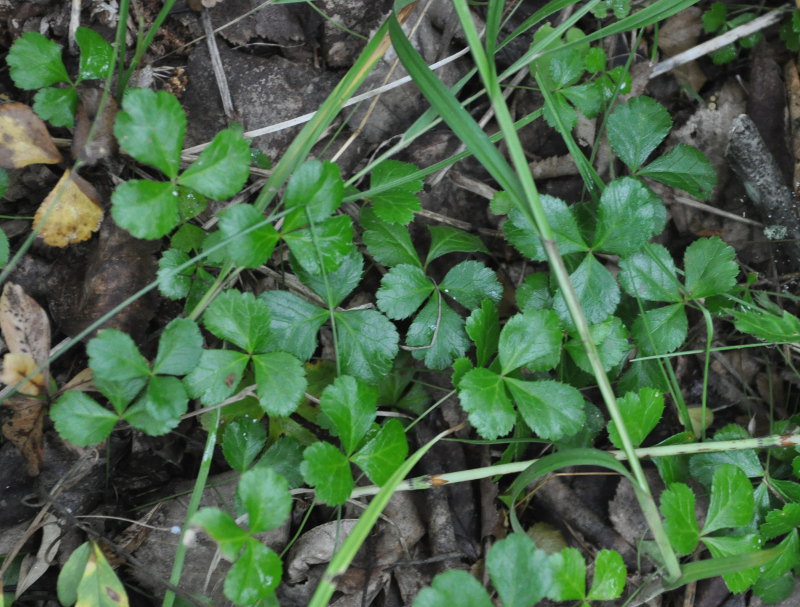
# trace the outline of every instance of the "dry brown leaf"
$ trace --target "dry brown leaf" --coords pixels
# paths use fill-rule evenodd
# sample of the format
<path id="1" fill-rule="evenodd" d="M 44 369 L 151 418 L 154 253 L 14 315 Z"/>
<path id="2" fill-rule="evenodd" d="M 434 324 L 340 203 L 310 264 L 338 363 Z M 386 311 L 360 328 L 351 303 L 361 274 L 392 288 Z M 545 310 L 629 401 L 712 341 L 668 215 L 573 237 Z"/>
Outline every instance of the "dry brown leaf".
<path id="1" fill-rule="evenodd" d="M 3 363 L 2 373 L 0 373 L 0 382 L 10 386 L 17 385 L 32 373 L 38 366 L 34 360 L 28 354 L 14 353 L 9 353 L 4 356 Z M 17 392 L 24 395 L 35 396 L 43 394 L 45 390 L 44 376 L 40 371 L 23 384 L 17 386 Z"/>
<path id="2" fill-rule="evenodd" d="M 88 368 L 81 371 L 59 389 L 58 393 L 62 394 L 68 391 L 79 391 L 84 392 L 95 391 L 97 390 L 93 383 L 93 376 L 91 368 Z"/>
<path id="3" fill-rule="evenodd" d="M 49 320 L 44 309 L 17 284 L 9 282 L 4 286 L 0 302 L 0 327 L 10 352 L 14 354 L 25 354 L 32 358 L 36 365 L 44 367 L 43 372 L 47 378 L 46 364 L 49 357 L 51 335 Z"/>
<path id="4" fill-rule="evenodd" d="M 99 196 L 92 186 L 78 175 L 73 175 L 67 169 L 62 177 L 37 210 L 33 224 L 34 229 L 39 229 L 39 235 L 48 246 L 62 247 L 89 239 L 99 228 L 103 218 L 103 211 L 99 203 Z"/>
<path id="5" fill-rule="evenodd" d="M 60 162 L 62 158 L 52 141 L 44 123 L 33 111 L 30 107 L 21 103 L 8 103 L 0 106 L 0 167 L 8 169 L 14 169 L 37 163 L 52 164 Z"/>
<path id="6" fill-rule="evenodd" d="M 17 448 L 25 459 L 27 475 L 38 476 L 44 459 L 44 445 L 43 424 L 45 412 L 43 401 L 33 397 L 16 395 L 5 400 L 2 404 L 11 410 L 11 417 L 2 424 L 2 435 Z"/>

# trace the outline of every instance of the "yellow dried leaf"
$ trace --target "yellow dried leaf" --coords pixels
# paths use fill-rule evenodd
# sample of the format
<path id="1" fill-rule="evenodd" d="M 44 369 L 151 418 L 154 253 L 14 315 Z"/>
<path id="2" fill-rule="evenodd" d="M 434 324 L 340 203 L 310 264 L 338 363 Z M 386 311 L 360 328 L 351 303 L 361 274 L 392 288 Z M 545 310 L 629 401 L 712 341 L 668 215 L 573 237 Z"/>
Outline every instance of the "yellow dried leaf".
<path id="1" fill-rule="evenodd" d="M 51 340 L 49 320 L 44 309 L 17 284 L 9 282 L 4 285 L 0 301 L 0 329 L 10 352 L 16 354 L 23 354 L 28 356 L 38 365 L 45 366 L 45 375 L 47 375 L 46 366 L 49 357 Z"/>
<path id="2" fill-rule="evenodd" d="M 0 106 L 0 167 L 8 169 L 20 168 L 34 163 L 54 164 L 60 162 L 62 158 L 52 141 L 44 123 L 33 111 L 30 107 L 21 103 L 7 103 Z"/>
<path id="3" fill-rule="evenodd" d="M 48 246 L 62 247 L 89 239 L 93 233 L 99 229 L 103 216 L 103 211 L 99 203 L 99 196 L 89 183 L 77 175 L 71 175 L 68 169 L 37 210 L 33 224 L 34 229 L 39 229 L 39 235 Z"/>
<path id="4" fill-rule="evenodd" d="M 22 381 L 37 368 L 36 362 L 28 354 L 19 354 L 9 353 L 4 356 L 2 372 L 0 374 L 0 382 L 10 386 L 18 385 Z M 44 393 L 45 387 L 45 382 L 43 374 L 39 372 L 23 384 L 17 387 L 17 391 L 22 394 L 32 396 L 36 396 Z"/>

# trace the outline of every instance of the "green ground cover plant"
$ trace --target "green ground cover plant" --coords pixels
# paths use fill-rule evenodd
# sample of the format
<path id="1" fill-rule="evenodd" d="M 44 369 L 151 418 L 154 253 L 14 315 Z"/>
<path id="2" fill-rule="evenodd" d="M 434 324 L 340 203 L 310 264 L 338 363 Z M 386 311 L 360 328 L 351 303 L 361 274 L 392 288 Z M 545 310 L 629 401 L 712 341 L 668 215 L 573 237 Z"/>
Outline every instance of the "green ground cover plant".
<path id="1" fill-rule="evenodd" d="M 633 12 L 627 3 L 589 1 L 556 27 L 546 22 L 567 0 L 551 1 L 503 41 L 499 36 L 505 2 L 490 0 L 483 37 L 475 28 L 466 0 L 453 1 L 476 65 L 473 76 L 494 109 L 500 132 L 491 136 L 478 125 L 457 95 L 432 73 L 400 28 L 407 2 L 400 2 L 337 88 L 280 159 L 256 200 L 228 205 L 208 233 L 192 222 L 212 200 L 227 200 L 240 192 L 250 176 L 251 148 L 238 125 L 224 129 L 186 169 L 180 158 L 187 119 L 177 99 L 168 93 L 125 87 L 151 33 L 141 36 L 131 65 L 92 30 L 79 29 L 80 67 L 75 81 L 67 74 L 57 45 L 37 33 L 24 34 L 7 55 L 11 77 L 20 88 L 36 91 L 34 109 L 54 126 L 71 125 L 80 80 L 117 77 L 120 104 L 113 133 L 130 160 L 157 170 L 164 178 L 123 180 L 112 194 L 112 218 L 138 239 L 170 238 L 159 259 L 158 281 L 146 287 L 182 304 L 183 315 L 163 327 L 154 360 L 148 361 L 128 334 L 103 329 L 86 346 L 96 394 L 73 390 L 61 394 L 48 411 L 60 436 L 78 446 L 103 442 L 121 422 L 153 437 L 173 430 L 195 401 L 207 439 L 183 534 L 193 526 L 205 531 L 233 565 L 224 582 L 225 596 L 238 605 L 274 605 L 284 566 L 280 557 L 253 536 L 284 524 L 292 509 L 292 490 L 307 484 L 318 503 L 338 507 L 355 495 L 374 495 L 318 586 L 311 605 L 327 605 L 337 576 L 347 568 L 395 490 L 431 487 L 406 478 L 438 437 L 409 454 L 408 423 L 434 406 L 414 375 L 425 370 L 446 373 L 478 439 L 546 440 L 556 451 L 536 461 L 523 461 L 519 447 L 508 448 L 495 466 L 457 473 L 450 483 L 518 472 L 503 494 L 513 530 L 485 555 L 492 593 L 465 571 L 446 571 L 419 593 L 414 606 L 476 605 L 531 606 L 546 598 L 583 606 L 640 592 L 653 595 L 720 574 L 732 593 L 752 590 L 769 603 L 790 595 L 800 563 L 800 458 L 794 448 L 794 419 L 772 421 L 773 437 L 754 439 L 739 425 L 723 426 L 706 438 L 708 364 L 715 323 L 730 322 L 738 331 L 770 344 L 798 342 L 800 320 L 743 280 L 734 249 L 717 237 L 696 239 L 677 262 L 665 246 L 651 241 L 664 231 L 668 212 L 649 184 L 652 180 L 705 200 L 714 189 L 715 171 L 700 150 L 682 144 L 663 150 L 673 122 L 666 108 L 647 95 L 620 101 L 631 85 L 626 66 L 609 69 L 599 39 L 659 22 L 692 3 L 661 0 Z M 451 227 L 427 226 L 431 244 L 420 252 L 409 229 L 421 207 L 418 195 L 431 168 L 381 158 L 364 170 L 370 177 L 361 191 L 333 163 L 308 157 L 313 145 L 389 44 L 432 106 L 408 132 L 418 135 L 443 120 L 500 187 L 490 210 L 504 217 L 503 238 L 536 268 L 513 293 L 515 312 L 500 314 L 503 287 L 479 236 Z M 516 506 L 526 487 L 548 473 L 578 465 L 602 466 L 630 480 L 651 532 L 638 549 L 658 570 L 647 589 L 628 588 L 621 554 L 604 548 L 589 563 L 576 548 L 547 552 L 529 537 Z M 569 201 L 538 193 L 502 92 L 493 53 L 524 32 L 535 31 L 531 47 L 507 72 L 526 68 L 545 101 L 531 120 L 541 117 L 561 133 L 585 181 L 585 197 Z M 95 541 L 76 549 L 59 576 L 58 595 L 63 605 L 125 605 L 125 591 Z M 699 425 L 685 401 L 671 359 L 687 342 L 690 315 L 704 320 L 706 365 Z M 236 513 L 198 507 L 217 444 L 231 468 L 239 472 Z M 604 117 L 604 134 L 621 170 L 604 180 L 572 135 L 579 115 Z M 251 293 L 232 279 L 251 269 L 279 264 L 298 279 L 301 289 Z M 641 447 L 663 418 L 667 393 L 685 430 L 663 441 L 654 455 Z M 384 269 L 370 307 L 348 307 L 348 301 L 377 263 Z M 655 500 L 640 463 L 651 457 L 667 489 Z M 587 34 L 575 26 L 582 15 L 614 13 L 611 24 Z M 316 361 L 324 326 L 332 336 L 333 359 Z M 715 3 L 705 22 L 709 29 L 731 26 Z M 179 546 L 170 582 L 179 585 L 185 547 Z M 695 515 L 698 491 L 709 497 L 702 524 Z M 378 417 L 379 405 L 403 411 L 405 417 Z M 342 213 L 344 203 L 359 203 L 357 214 Z M 603 403 L 586 400 L 589 387 L 601 395 Z M 618 451 L 594 448 L 606 438 Z M 362 474 L 372 487 L 355 486 Z M 508 157 L 494 143 L 502 137 Z M 169 591 L 163 605 L 175 604 Z"/>

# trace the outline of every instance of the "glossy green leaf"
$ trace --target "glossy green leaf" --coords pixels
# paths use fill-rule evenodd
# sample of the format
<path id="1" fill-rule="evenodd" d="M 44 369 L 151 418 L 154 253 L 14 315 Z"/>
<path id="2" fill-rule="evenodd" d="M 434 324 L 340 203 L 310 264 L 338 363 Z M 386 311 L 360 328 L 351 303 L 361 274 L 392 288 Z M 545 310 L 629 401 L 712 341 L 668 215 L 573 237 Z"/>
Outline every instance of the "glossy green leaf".
<path id="1" fill-rule="evenodd" d="M 717 177 L 716 171 L 707 158 L 698 148 L 684 144 L 679 144 L 667 153 L 657 158 L 639 171 L 638 175 L 656 180 L 670 187 L 680 189 L 702 200 L 709 198 L 716 184 Z"/>
<path id="2" fill-rule="evenodd" d="M 628 332 L 620 319 L 615 316 L 606 321 L 590 326 L 590 333 L 596 346 L 600 361 L 605 371 L 609 371 L 621 362 L 630 351 L 632 347 L 628 340 Z M 581 341 L 577 337 L 573 337 L 565 344 L 564 348 L 578 367 L 589 374 L 593 372 L 590 361 Z"/>
<path id="3" fill-rule="evenodd" d="M 723 464 L 715 470 L 712 480 L 710 502 L 708 511 L 702 533 L 706 535 L 720 529 L 743 526 L 751 521 L 754 511 L 753 488 L 744 472 L 732 464 Z"/>
<path id="4" fill-rule="evenodd" d="M 493 605 L 485 589 L 475 578 L 465 571 L 461 570 L 450 570 L 436 576 L 431 585 L 422 589 L 413 601 L 413 607 L 451 607 L 457 605 L 461 607 L 492 607 Z"/>
<path id="5" fill-rule="evenodd" d="M 464 319 L 448 305 L 440 294 L 436 293 L 430 297 L 425 305 L 415 318 L 408 330 L 406 336 L 406 345 L 419 348 L 411 352 L 415 358 L 424 360 L 427 367 L 431 369 L 443 369 L 451 365 L 454 359 L 464 355 L 469 347 L 469 341 L 464 330 Z"/>
<path id="6" fill-rule="evenodd" d="M 317 500 L 332 506 L 343 504 L 349 497 L 354 485 L 349 463 L 346 457 L 335 447 L 329 443 L 320 441 L 306 448 L 303 454 L 303 461 L 300 468 L 302 474 L 307 483 L 315 488 Z"/>
<path id="7" fill-rule="evenodd" d="M 631 295 L 645 300 L 667 302 L 680 302 L 682 298 L 681 293 L 681 285 L 678 280 L 676 268 L 673 260 L 666 248 L 659 244 L 648 243 L 639 251 L 627 258 L 620 261 L 620 283 L 625 291 Z"/>
<path id="8" fill-rule="evenodd" d="M 376 383 L 391 370 L 393 361 L 398 351 L 399 336 L 393 324 L 385 316 L 374 310 L 348 310 L 335 313 L 339 353 L 339 360 L 343 373 L 352 375 L 369 383 Z"/>
<path id="9" fill-rule="evenodd" d="M 736 255 L 734 249 L 717 237 L 698 239 L 687 248 L 684 257 L 686 293 L 691 299 L 698 299 L 724 293 L 730 290 L 735 286 L 739 268 L 734 259 Z"/>
<path id="10" fill-rule="evenodd" d="M 226 576 L 223 588 L 226 597 L 238 605 L 250 605 L 267 599 L 273 595 L 281 580 L 283 566 L 280 557 L 270 548 L 252 538 L 246 542 L 243 551 L 231 567 Z"/>
<path id="11" fill-rule="evenodd" d="M 287 416 L 295 411 L 303 395 L 307 385 L 303 365 L 297 358 L 287 352 L 271 352 L 254 355 L 252 359 L 260 405 L 265 412 L 274 416 Z"/>
<path id="12" fill-rule="evenodd" d="M 575 252 L 589 250 L 572 210 L 563 200 L 543 194 L 540 199 L 548 220 L 555 235 L 559 251 L 563 255 Z M 538 233 L 519 210 L 513 209 L 509 214 L 509 220 L 503 225 L 503 230 L 508 241 L 524 255 L 536 261 L 545 261 L 547 256 Z"/>
<path id="13" fill-rule="evenodd" d="M 332 422 L 346 455 L 351 455 L 358 447 L 370 428 L 376 417 L 378 392 L 376 388 L 366 384 L 353 377 L 347 376 L 340 376 L 331 384 L 325 388 L 320 398 L 320 409 Z"/>
<path id="14" fill-rule="evenodd" d="M 381 278 L 381 286 L 376 294 L 376 301 L 379 308 L 390 318 L 398 320 L 411 316 L 433 292 L 434 286 L 432 282 L 419 267 L 406 264 L 401 264 L 391 269 Z"/>
<path id="15" fill-rule="evenodd" d="M 667 489 L 662 492 L 660 499 L 660 509 L 664 519 L 664 527 L 671 545 L 678 555 L 692 554 L 699 542 L 700 532 L 695 512 L 695 494 L 685 483 L 671 483 Z"/>
<path id="16" fill-rule="evenodd" d="M 597 224 L 592 249 L 620 255 L 629 255 L 639 251 L 649 239 L 663 231 L 667 217 L 666 210 L 660 199 L 648 188 L 636 179 L 627 177 L 613 180 L 603 191 L 599 204 Z"/>
<path id="17" fill-rule="evenodd" d="M 280 438 L 270 446 L 261 458 L 256 462 L 256 467 L 270 467 L 283 476 L 287 481 L 290 488 L 295 488 L 300 486 L 304 483 L 302 475 L 299 470 L 302 459 L 303 447 L 296 439 L 284 436 Z"/>
<path id="18" fill-rule="evenodd" d="M 549 555 L 543 550 L 539 550 L 528 536 L 518 533 L 512 533 L 492 546 L 486 558 L 486 569 L 498 594 L 501 598 L 503 607 L 531 607 L 537 603 L 546 595 L 552 580 L 552 574 L 549 563 Z"/>
<path id="19" fill-rule="evenodd" d="M 689 463 L 691 476 L 708 487 L 711 483 L 713 475 L 716 469 L 725 463 L 729 463 L 741 469 L 748 478 L 758 478 L 764 476 L 764 470 L 759 461 L 758 454 L 755 450 L 748 450 L 724 451 L 697 454 L 690 457 Z M 743 427 L 734 424 L 730 424 L 717 431 L 714 435 L 713 440 L 718 441 L 737 440 L 751 438 Z"/>
<path id="20" fill-rule="evenodd" d="M 353 232 L 351 220 L 348 215 L 338 215 L 315 224 L 307 228 L 303 228 L 283 235 L 284 240 L 297 260 L 304 269 L 311 274 L 320 274 L 333 272 L 353 250 Z"/>
<path id="21" fill-rule="evenodd" d="M 366 208 L 361 211 L 360 222 L 364 229 L 363 240 L 369 254 L 377 261 L 386 266 L 393 266 L 403 264 L 422 266 L 414 246 L 412 242 L 407 228 L 397 224 L 391 224 L 380 220 L 372 209 Z"/>
<path id="22" fill-rule="evenodd" d="M 170 376 L 156 376 L 151 378 L 143 395 L 130 407 L 123 414 L 124 419 L 134 427 L 151 436 L 157 436 L 165 434 L 178 426 L 181 417 L 188 409 L 188 396 L 184 384 L 177 378 Z"/>
<path id="23" fill-rule="evenodd" d="M 499 339 L 499 355 L 502 373 L 506 374 L 523 366 L 535 371 L 552 369 L 560 359 L 562 337 L 558 319 L 551 310 L 533 310 L 511 317 L 501 331 Z"/>
<path id="24" fill-rule="evenodd" d="M 67 391 L 53 405 L 50 410 L 50 416 L 54 423 L 59 436 L 73 444 L 80 447 L 98 444 L 107 438 L 110 434 L 118 420 L 118 416 L 102 406 L 84 393 L 76 391 Z"/>
<path id="25" fill-rule="evenodd" d="M 11 77 L 17 87 L 26 90 L 32 90 L 37 89 L 61 82 L 69 82 L 70 80 L 61 57 L 61 47 L 38 32 L 26 32 L 16 40 L 9 50 L 6 59 Z"/>
<path id="26" fill-rule="evenodd" d="M 617 400 L 618 407 L 633 447 L 638 447 L 653 430 L 661 419 L 664 409 L 664 399 L 663 394 L 651 388 L 642 388 L 638 393 L 629 392 Z M 612 420 L 608 425 L 608 431 L 611 442 L 618 448 L 622 449 L 622 443 L 616 423 Z"/>
<path id="27" fill-rule="evenodd" d="M 289 178 L 283 200 L 287 209 L 291 209 L 284 222 L 284 229 L 288 231 L 312 223 L 320 223 L 326 220 L 341 205 L 344 194 L 344 184 L 341 178 L 338 165 L 330 162 L 323 162 L 313 159 L 308 159 Z"/>
<path id="28" fill-rule="evenodd" d="M 66 562 L 62 566 L 58 576 L 57 585 L 57 591 L 58 599 L 62 605 L 74 605 L 78 599 L 77 590 L 91 552 L 91 546 L 89 542 L 84 542 L 72 552 Z"/>
<path id="29" fill-rule="evenodd" d="M 592 254 L 588 254 L 576 269 L 570 275 L 570 279 L 587 321 L 591 324 L 601 323 L 614 313 L 620 300 L 620 291 L 616 280 L 606 267 L 597 260 Z M 560 290 L 555 296 L 553 306 L 561 320 L 572 326 L 572 320 L 562 294 Z"/>
<path id="30" fill-rule="evenodd" d="M 491 358 L 497 353 L 500 333 L 499 315 L 495 303 L 487 299 L 482 302 L 480 307 L 475 309 L 467 319 L 465 325 L 466 332 L 476 347 L 476 358 L 478 366 L 487 366 Z"/>
<path id="31" fill-rule="evenodd" d="M 242 474 L 237 487 L 237 494 L 238 502 L 248 515 L 248 527 L 252 533 L 258 533 L 279 527 L 283 524 L 290 515 L 292 504 L 292 499 L 286 479 L 271 468 L 265 467 L 257 467 Z"/>
<path id="32" fill-rule="evenodd" d="M 554 600 L 562 601 L 571 600 L 583 600 L 586 595 L 586 566 L 583 556 L 576 548 L 565 548 L 561 552 L 551 555 L 550 561 L 553 572 L 553 581 L 548 592 L 548 597 Z"/>
<path id="33" fill-rule="evenodd" d="M 87 352 L 89 356 L 89 363 L 95 378 L 122 381 L 147 378 L 150 374 L 150 368 L 145 358 L 141 355 L 132 338 L 127 334 L 115 329 L 103 329 L 88 343 Z"/>
<path id="34" fill-rule="evenodd" d="M 249 268 L 256 268 L 267 263 L 279 239 L 279 234 L 271 224 L 264 222 L 264 217 L 252 205 L 238 204 L 221 211 L 218 215 L 220 231 L 223 239 L 235 238 L 225 246 L 225 255 L 237 266 Z M 245 233 L 244 232 L 258 224 L 263 224 Z"/>
<path id="35" fill-rule="evenodd" d="M 146 180 L 129 180 L 118 185 L 112 194 L 112 215 L 117 223 L 137 238 L 146 239 L 160 238 L 175 228 L 180 220 L 178 209 L 178 191 L 170 182 L 157 182 Z"/>
<path id="36" fill-rule="evenodd" d="M 337 268 L 323 276 L 310 274 L 301 266 L 292 260 L 292 268 L 299 279 L 316 293 L 332 308 L 337 307 L 356 287 L 360 282 L 364 271 L 362 255 L 356 250 L 352 250 L 343 260 Z"/>
<path id="37" fill-rule="evenodd" d="M 370 180 L 370 189 L 387 188 L 378 193 L 370 195 L 369 199 L 372 203 L 375 214 L 383 221 L 388 223 L 406 225 L 412 221 L 415 212 L 421 210 L 421 205 L 416 193 L 423 189 L 423 179 L 406 179 L 411 175 L 418 172 L 418 168 L 411 164 L 393 160 L 385 160 L 374 167 Z M 396 181 L 404 182 L 392 185 Z"/>
<path id="38" fill-rule="evenodd" d="M 380 486 L 386 483 L 394 472 L 404 461 L 408 453 L 408 442 L 402 425 L 398 419 L 389 419 L 364 445 L 351 459 L 356 464 L 364 471 L 373 483 Z"/>
<path id="39" fill-rule="evenodd" d="M 106 79 L 114 67 L 113 58 L 113 48 L 100 34 L 86 27 L 78 27 L 75 33 L 75 39 L 80 50 L 79 69 L 78 77 L 82 80 L 97 79 Z"/>
<path id="40" fill-rule="evenodd" d="M 605 99 L 602 84 L 596 80 L 591 82 L 571 86 L 562 90 L 561 94 L 585 116 L 589 118 L 595 117 L 602 111 Z"/>
<path id="41" fill-rule="evenodd" d="M 232 516 L 216 507 L 206 507 L 198 511 L 191 519 L 191 524 L 202 527 L 206 534 L 219 544 L 220 550 L 225 557 L 231 560 L 236 558 L 241 549 L 250 537 L 249 533 L 237 525 Z"/>
<path id="42" fill-rule="evenodd" d="M 266 349 L 271 350 L 285 350 L 303 361 L 310 359 L 317 347 L 317 333 L 321 326 L 329 319 L 328 311 L 313 305 L 298 296 L 286 291 L 275 290 L 263 293 L 260 298 L 266 302 L 271 314 L 268 339 Z"/>
<path id="43" fill-rule="evenodd" d="M 527 381 L 506 377 L 505 382 L 526 424 L 540 437 L 551 440 L 558 440 L 575 434 L 580 431 L 586 420 L 583 398 L 578 390 L 567 384 L 554 381 Z"/>
<path id="44" fill-rule="evenodd" d="M 470 253 L 475 252 L 489 253 L 480 238 L 476 235 L 448 226 L 432 226 L 428 225 L 427 228 L 431 237 L 431 242 L 425 262 L 426 266 L 436 259 L 446 254 L 454 252 Z"/>
<path id="45" fill-rule="evenodd" d="M 683 304 L 678 303 L 648 310 L 635 319 L 632 329 L 632 335 L 635 341 L 641 348 L 643 353 L 647 355 L 664 354 L 675 350 L 682 345 L 686 338 L 688 327 L 688 322 Z"/>
<path id="46" fill-rule="evenodd" d="M 586 598 L 590 600 L 613 600 L 619 598 L 624 590 L 627 572 L 620 553 L 614 550 L 603 549 L 596 555 L 593 581 Z"/>
<path id="47" fill-rule="evenodd" d="M 159 292 L 167 298 L 175 300 L 184 298 L 188 293 L 191 286 L 194 269 L 190 267 L 179 272 L 175 271 L 178 267 L 188 262 L 190 260 L 188 253 L 172 248 L 166 250 L 159 259 L 158 264 L 159 270 L 157 271 Z"/>
<path id="48" fill-rule="evenodd" d="M 735 326 L 738 331 L 750 334 L 762 340 L 780 342 L 786 341 L 793 342 L 800 342 L 800 318 L 783 309 L 780 314 L 758 309 L 732 310 Z"/>
<path id="49" fill-rule="evenodd" d="M 241 190 L 249 176 L 250 144 L 242 135 L 242 126 L 235 125 L 218 132 L 209 145 L 198 157 L 178 178 L 178 183 L 188 187 L 210 198 L 220 200 L 231 197 Z"/>
<path id="50" fill-rule="evenodd" d="M 34 97 L 33 108 L 37 115 L 44 120 L 50 122 L 53 126 L 62 127 L 72 127 L 74 123 L 74 119 L 78 101 L 77 94 L 74 88 L 63 88 L 47 87 L 38 91 Z"/>
<path id="51" fill-rule="evenodd" d="M 485 298 L 495 302 L 501 299 L 503 290 L 494 271 L 488 268 L 481 262 L 469 260 L 460 263 L 450 269 L 440 284 L 440 290 L 468 309 L 472 310 L 478 307 Z"/>
<path id="52" fill-rule="evenodd" d="M 252 418 L 245 416 L 236 419 L 225 425 L 222 437 L 222 443 L 223 455 L 232 469 L 242 472 L 248 469 L 265 445 L 267 436 L 266 430 L 261 422 Z"/>
<path id="53" fill-rule="evenodd" d="M 720 29 L 724 24 L 727 19 L 727 6 L 721 2 L 713 2 L 708 10 L 705 11 L 702 16 L 703 28 L 706 33 L 713 33 Z"/>
<path id="54" fill-rule="evenodd" d="M 607 134 L 609 142 L 616 155 L 633 171 L 637 170 L 660 144 L 667 135 L 672 125 L 672 121 L 668 111 L 660 104 L 651 98 L 644 96 L 638 96 L 631 99 L 626 103 L 618 106 L 610 115 L 607 122 Z"/>
<path id="55" fill-rule="evenodd" d="M 527 275 L 522 284 L 517 287 L 515 295 L 517 305 L 523 313 L 531 310 L 538 310 L 552 307 L 552 298 L 549 285 L 549 276 L 542 272 L 537 272 Z"/>
<path id="56" fill-rule="evenodd" d="M 702 540 L 713 557 L 717 558 L 741 555 L 757 552 L 761 548 L 757 534 L 750 534 L 742 536 L 717 536 L 703 537 Z M 731 593 L 740 593 L 746 591 L 760 576 L 760 567 L 752 567 L 733 573 L 722 575 L 725 584 Z"/>
<path id="57" fill-rule="evenodd" d="M 149 89 L 130 88 L 126 91 L 122 104 L 122 110 L 117 115 L 114 128 L 114 133 L 121 148 L 139 162 L 153 166 L 173 180 L 177 177 L 180 166 L 180 156 L 186 128 L 186 116 L 178 100 L 172 95 L 164 91 L 155 92 Z"/>
<path id="58" fill-rule="evenodd" d="M 218 338 L 230 342 L 248 353 L 263 352 L 267 347 L 270 323 L 270 311 L 265 301 L 255 297 L 252 293 L 229 289 L 218 295 L 211 303 L 203 316 L 203 325 Z"/>
<path id="59" fill-rule="evenodd" d="M 190 395 L 195 398 L 199 398 L 202 403 L 207 406 L 217 405 L 233 394 L 241 381 L 243 372 L 249 360 L 249 355 L 237 351 L 229 350 L 204 350 L 196 368 L 186 376 L 185 382 Z"/>
<path id="60" fill-rule="evenodd" d="M 787 599 L 792 595 L 795 587 L 795 575 L 788 573 L 776 579 L 769 579 L 762 576 L 753 586 L 753 594 L 759 598 L 763 604 L 778 604 Z"/>
<path id="61" fill-rule="evenodd" d="M 516 419 L 516 413 L 506 390 L 503 378 L 490 370 L 481 368 L 476 368 L 465 373 L 458 385 L 460 402 L 462 407 L 468 414 L 470 423 L 483 438 L 491 440 L 509 433 L 513 427 Z"/>
<path id="62" fill-rule="evenodd" d="M 773 510 L 767 513 L 765 520 L 759 528 L 759 532 L 764 540 L 769 540 L 787 533 L 800 526 L 800 504 L 796 503 L 788 503 L 778 510 Z"/>
<path id="63" fill-rule="evenodd" d="M 159 345 L 157 355 L 153 365 L 153 372 L 162 374 L 181 375 L 188 373 L 196 366 L 202 352 L 203 339 L 197 324 L 189 318 L 175 318 L 165 328 L 159 340 Z"/>
<path id="64" fill-rule="evenodd" d="M 577 124 L 578 115 L 575 109 L 560 92 L 553 92 L 545 102 L 543 110 L 543 116 L 547 124 L 555 129 L 563 128 L 567 132 L 572 131 Z"/>

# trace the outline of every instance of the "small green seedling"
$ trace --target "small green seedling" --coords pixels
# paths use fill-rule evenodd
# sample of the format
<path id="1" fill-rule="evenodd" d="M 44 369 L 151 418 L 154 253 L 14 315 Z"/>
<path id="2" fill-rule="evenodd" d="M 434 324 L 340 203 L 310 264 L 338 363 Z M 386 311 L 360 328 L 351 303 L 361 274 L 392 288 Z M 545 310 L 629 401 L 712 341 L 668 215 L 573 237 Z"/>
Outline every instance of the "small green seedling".
<path id="1" fill-rule="evenodd" d="M 720 35 L 728 31 L 751 21 L 757 17 L 756 13 L 746 12 L 733 16 L 729 16 L 727 4 L 720 2 L 714 2 L 711 6 L 703 15 L 702 19 L 705 32 Z M 720 65 L 733 61 L 739 53 L 739 48 L 750 49 L 761 40 L 761 33 L 757 32 L 739 39 L 736 43 L 729 44 L 711 53 L 713 64 Z"/>

